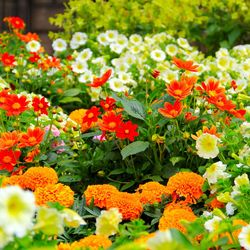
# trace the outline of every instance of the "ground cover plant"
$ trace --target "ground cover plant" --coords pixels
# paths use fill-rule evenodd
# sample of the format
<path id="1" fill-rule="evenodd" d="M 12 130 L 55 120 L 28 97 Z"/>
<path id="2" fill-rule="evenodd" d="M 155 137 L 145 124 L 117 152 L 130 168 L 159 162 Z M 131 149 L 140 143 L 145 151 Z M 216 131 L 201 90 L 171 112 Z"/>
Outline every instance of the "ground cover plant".
<path id="1" fill-rule="evenodd" d="M 199 249 L 250 249 L 249 237 L 250 233 L 250 187 L 249 183 L 250 159 L 250 84 L 250 45 L 240 45 L 231 49 L 221 48 L 212 56 L 206 56 L 194 47 L 184 38 L 177 38 L 165 32 L 147 35 L 135 34 L 129 35 L 113 30 L 88 34 L 78 30 L 66 39 L 60 37 L 51 42 L 55 53 L 49 56 L 43 48 L 38 36 L 32 33 L 25 33 L 25 23 L 18 17 L 6 17 L 4 21 L 10 30 L 0 34 L 0 110 L 1 114 L 0 155 L 1 186 L 0 191 L 0 248 L 5 249 Z"/>

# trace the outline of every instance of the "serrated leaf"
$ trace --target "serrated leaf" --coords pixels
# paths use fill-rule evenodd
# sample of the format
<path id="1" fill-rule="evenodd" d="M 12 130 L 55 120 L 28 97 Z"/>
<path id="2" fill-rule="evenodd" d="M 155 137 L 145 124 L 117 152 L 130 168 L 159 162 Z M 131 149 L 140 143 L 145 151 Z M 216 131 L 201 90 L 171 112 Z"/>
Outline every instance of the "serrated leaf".
<path id="1" fill-rule="evenodd" d="M 78 102 L 82 102 L 82 100 L 78 97 L 73 97 L 69 96 L 64 98 L 63 98 L 60 100 L 58 101 L 61 103 L 65 103 Z"/>
<path id="2" fill-rule="evenodd" d="M 149 144 L 149 142 L 139 141 L 135 141 L 137 142 L 134 142 L 128 145 L 121 150 L 121 153 L 123 160 L 127 157 L 131 155 L 133 155 L 144 151 L 148 148 Z"/>
<path id="3" fill-rule="evenodd" d="M 81 91 L 80 89 L 76 88 L 71 88 L 73 89 L 69 89 L 64 92 L 64 96 L 70 97 L 78 95 Z"/>
<path id="4" fill-rule="evenodd" d="M 59 179 L 60 182 L 77 182 L 81 180 L 81 176 L 77 175 L 71 175 L 73 176 L 66 175 L 65 176 L 61 176 Z"/>

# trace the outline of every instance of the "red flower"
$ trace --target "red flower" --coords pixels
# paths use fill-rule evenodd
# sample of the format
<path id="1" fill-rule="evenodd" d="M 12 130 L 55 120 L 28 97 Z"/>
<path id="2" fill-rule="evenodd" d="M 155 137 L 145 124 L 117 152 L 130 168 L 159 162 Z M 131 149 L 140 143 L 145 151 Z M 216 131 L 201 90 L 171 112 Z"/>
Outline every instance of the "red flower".
<path id="1" fill-rule="evenodd" d="M 199 65 L 194 65 L 193 61 L 185 61 L 175 57 L 174 56 L 172 61 L 178 68 L 183 69 L 185 70 L 194 72 L 198 72 L 198 69 Z"/>
<path id="2" fill-rule="evenodd" d="M 159 108 L 158 111 L 160 114 L 168 118 L 175 118 L 181 114 L 183 107 L 180 101 L 178 100 L 177 99 L 173 105 L 171 103 L 167 102 L 164 103 L 164 108 Z"/>
<path id="3" fill-rule="evenodd" d="M 39 155 L 40 151 L 38 147 L 33 150 L 29 152 L 28 153 L 26 157 L 24 158 L 25 162 L 33 162 L 34 158 L 38 155 Z"/>
<path id="4" fill-rule="evenodd" d="M 1 59 L 1 61 L 4 66 L 10 66 L 10 67 L 14 66 L 15 60 L 15 56 L 13 55 L 8 54 L 8 52 L 4 52 L 6 53 L 2 54 Z"/>
<path id="5" fill-rule="evenodd" d="M 224 95 L 225 91 L 225 88 L 223 87 L 219 87 L 219 81 L 216 81 L 212 79 L 210 79 L 206 85 L 203 81 L 201 85 L 201 86 L 196 87 L 196 90 L 200 91 L 202 95 L 203 93 L 207 94 L 210 97 L 215 97 L 219 95 Z"/>
<path id="6" fill-rule="evenodd" d="M 185 116 L 184 116 L 186 121 L 192 121 L 197 119 L 198 117 L 197 116 L 193 116 L 191 112 L 186 112 Z"/>
<path id="7" fill-rule="evenodd" d="M 88 84 L 86 85 L 94 88 L 97 88 L 103 85 L 107 82 L 110 77 L 112 73 L 112 70 L 110 69 L 106 71 L 102 76 L 98 78 L 94 78 L 93 82 L 90 84 Z"/>
<path id="8" fill-rule="evenodd" d="M 130 141 L 134 141 L 134 137 L 138 136 L 140 134 L 136 131 L 138 127 L 138 125 L 136 124 L 134 124 L 130 121 L 129 121 L 125 123 L 122 122 L 118 128 L 117 127 L 116 134 L 117 138 L 124 139 L 129 139 Z"/>
<path id="9" fill-rule="evenodd" d="M 38 127 L 33 128 L 35 129 L 29 128 L 28 129 L 27 133 L 23 133 L 20 139 L 20 143 L 17 145 L 21 148 L 25 147 L 29 147 L 37 145 L 41 143 L 43 139 L 45 132 L 45 131 Z"/>
<path id="10" fill-rule="evenodd" d="M 215 105 L 217 108 L 224 111 L 224 110 L 229 111 L 235 109 L 236 105 L 230 100 L 227 100 L 225 95 L 224 94 L 222 95 L 216 96 L 208 98 L 207 99 L 208 102 Z"/>
<path id="11" fill-rule="evenodd" d="M 35 97 L 34 96 L 32 105 L 33 107 L 35 112 L 38 112 L 40 114 L 45 114 L 47 115 L 48 113 L 47 108 L 49 107 L 49 103 L 45 101 L 45 97 L 39 98 L 40 97 Z"/>
<path id="12" fill-rule="evenodd" d="M 235 80 L 232 80 L 231 82 L 231 86 L 234 90 L 237 89 L 237 84 Z"/>
<path id="13" fill-rule="evenodd" d="M 0 108 L 4 108 L 5 104 L 6 106 L 6 101 L 9 95 L 9 89 L 3 89 L 0 93 Z"/>
<path id="14" fill-rule="evenodd" d="M 16 131 L 11 131 L 13 132 L 5 132 L 1 134 L 0 141 L 0 150 L 4 150 L 9 149 L 13 147 L 18 144 L 20 138 L 20 134 Z"/>
<path id="15" fill-rule="evenodd" d="M 100 105 L 105 111 L 109 111 L 113 110 L 113 109 L 115 105 L 116 100 L 110 97 L 106 97 L 106 100 L 105 101 L 103 100 L 100 101 Z"/>
<path id="16" fill-rule="evenodd" d="M 28 60 L 33 63 L 37 62 L 40 58 L 39 54 L 38 54 L 35 52 L 30 52 L 31 55 Z"/>
<path id="17" fill-rule="evenodd" d="M 21 17 L 16 17 L 12 16 L 14 17 L 5 17 L 4 20 L 6 22 L 14 29 L 19 29 L 21 30 L 25 28 L 25 24 L 23 20 L 24 19 L 19 18 Z"/>
<path id="18" fill-rule="evenodd" d="M 39 40 L 39 36 L 35 33 L 28 32 L 27 34 L 23 34 L 16 32 L 14 33 L 17 35 L 19 39 L 27 43 L 33 40 L 39 41 L 37 40 Z"/>
<path id="19" fill-rule="evenodd" d="M 0 170 L 6 170 L 10 172 L 14 169 L 15 164 L 16 165 L 19 158 L 21 154 L 21 151 L 17 150 L 19 151 L 6 150 L 2 150 L 1 152 L 0 150 Z"/>
<path id="20" fill-rule="evenodd" d="M 151 72 L 152 77 L 157 78 L 159 77 L 160 73 L 161 72 L 157 70 L 153 70 L 152 74 Z"/>
<path id="21" fill-rule="evenodd" d="M 233 110 L 229 110 L 229 113 L 236 117 L 237 118 L 242 119 L 240 120 L 245 120 L 245 117 L 244 117 L 246 113 L 246 110 L 242 109 L 238 110 L 232 109 Z"/>
<path id="22" fill-rule="evenodd" d="M 7 111 L 7 116 L 16 116 L 20 114 L 26 110 L 28 109 L 28 105 L 29 101 L 28 102 L 26 96 L 22 96 L 18 97 L 18 95 L 14 94 L 10 94 L 12 95 L 8 95 L 6 98 L 5 104 L 3 104 L 2 108 Z"/>
<path id="23" fill-rule="evenodd" d="M 94 122 L 97 122 L 98 120 L 98 115 L 100 114 L 99 109 L 101 108 L 98 108 L 95 106 L 91 107 L 88 111 L 87 110 L 82 120 L 83 123 L 87 123 L 88 127 L 89 126 Z"/>
<path id="24" fill-rule="evenodd" d="M 121 114 L 117 115 L 116 116 L 115 112 L 109 111 L 111 112 L 107 112 L 107 114 L 103 115 L 102 120 L 103 121 L 99 122 L 100 129 L 104 131 L 115 132 L 116 132 L 117 128 L 121 125 L 122 121 Z"/>

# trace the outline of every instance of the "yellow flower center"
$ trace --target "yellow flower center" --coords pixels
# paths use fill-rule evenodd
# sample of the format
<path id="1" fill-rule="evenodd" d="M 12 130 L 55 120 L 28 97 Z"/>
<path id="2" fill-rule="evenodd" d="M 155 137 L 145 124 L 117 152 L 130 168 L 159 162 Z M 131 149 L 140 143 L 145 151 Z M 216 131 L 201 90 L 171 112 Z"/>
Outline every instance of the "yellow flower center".
<path id="1" fill-rule="evenodd" d="M 94 114 L 93 113 L 89 113 L 88 115 L 88 119 L 89 117 L 90 119 L 94 117 Z"/>
<path id="2" fill-rule="evenodd" d="M 109 128 L 113 129 L 114 128 L 116 127 L 116 122 L 110 122 L 109 124 Z"/>
<path id="3" fill-rule="evenodd" d="M 7 156 L 3 157 L 3 162 L 6 163 L 10 163 L 11 161 L 11 157 L 10 156 Z"/>
<path id="4" fill-rule="evenodd" d="M 21 105 L 18 103 L 14 103 L 12 106 L 13 109 L 20 109 Z"/>

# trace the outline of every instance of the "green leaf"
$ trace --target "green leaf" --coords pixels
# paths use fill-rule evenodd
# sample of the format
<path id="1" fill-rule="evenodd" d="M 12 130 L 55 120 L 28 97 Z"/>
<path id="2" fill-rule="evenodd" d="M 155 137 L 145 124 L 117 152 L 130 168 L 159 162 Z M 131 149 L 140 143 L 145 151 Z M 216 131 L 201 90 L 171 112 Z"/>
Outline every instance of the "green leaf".
<path id="1" fill-rule="evenodd" d="M 132 181 L 126 184 L 121 187 L 121 191 L 127 190 L 128 188 L 132 187 L 135 183 L 135 181 Z"/>
<path id="2" fill-rule="evenodd" d="M 109 175 L 109 176 L 112 175 L 116 175 L 124 173 L 124 169 L 120 168 L 116 169 L 110 172 Z"/>
<path id="3" fill-rule="evenodd" d="M 59 179 L 60 182 L 77 182 L 81 180 L 81 176 L 77 175 L 71 175 L 73 176 L 66 175 L 65 176 L 61 176 Z"/>
<path id="4" fill-rule="evenodd" d="M 241 32 L 241 29 L 237 28 L 233 30 L 228 34 L 229 45 L 230 44 L 231 45 L 233 45 L 238 38 L 241 34 L 242 30 Z"/>
<path id="5" fill-rule="evenodd" d="M 58 101 L 61 103 L 67 103 L 76 102 L 80 102 L 81 104 L 82 100 L 78 97 L 71 97 L 69 96 L 64 98 Z"/>
<path id="6" fill-rule="evenodd" d="M 137 153 L 145 151 L 148 147 L 149 146 L 149 142 L 139 141 L 135 141 L 137 142 L 134 142 L 128 145 L 121 150 L 121 153 L 123 160 L 127 157 L 131 155 L 137 154 Z"/>
<path id="7" fill-rule="evenodd" d="M 181 161 L 185 160 L 185 158 L 183 157 L 176 156 L 178 157 L 172 157 L 171 156 L 170 161 L 173 165 L 174 167 L 175 165 L 175 164 Z"/>
<path id="8" fill-rule="evenodd" d="M 64 96 L 71 97 L 69 96 L 74 96 L 78 95 L 81 91 L 80 89 L 76 88 L 71 88 L 73 89 L 69 89 L 64 92 Z"/>
<path id="9" fill-rule="evenodd" d="M 100 131 L 95 131 L 97 132 L 93 132 L 82 134 L 81 137 L 83 138 L 87 138 L 101 135 L 103 133 Z"/>

